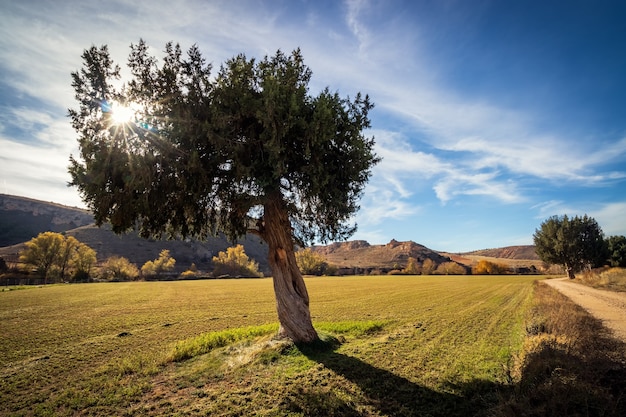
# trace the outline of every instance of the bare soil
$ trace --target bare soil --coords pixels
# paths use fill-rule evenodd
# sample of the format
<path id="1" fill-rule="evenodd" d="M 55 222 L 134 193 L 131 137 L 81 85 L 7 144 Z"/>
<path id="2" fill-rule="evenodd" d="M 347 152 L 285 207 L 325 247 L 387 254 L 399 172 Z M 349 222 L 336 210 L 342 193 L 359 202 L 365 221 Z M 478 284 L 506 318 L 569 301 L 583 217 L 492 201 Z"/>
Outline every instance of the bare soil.
<path id="1" fill-rule="evenodd" d="M 601 320 L 614 334 L 619 339 L 626 342 L 626 293 L 614 292 L 592 288 L 572 281 L 566 278 L 544 280 L 543 282 L 556 289 L 589 312 L 593 316 Z"/>

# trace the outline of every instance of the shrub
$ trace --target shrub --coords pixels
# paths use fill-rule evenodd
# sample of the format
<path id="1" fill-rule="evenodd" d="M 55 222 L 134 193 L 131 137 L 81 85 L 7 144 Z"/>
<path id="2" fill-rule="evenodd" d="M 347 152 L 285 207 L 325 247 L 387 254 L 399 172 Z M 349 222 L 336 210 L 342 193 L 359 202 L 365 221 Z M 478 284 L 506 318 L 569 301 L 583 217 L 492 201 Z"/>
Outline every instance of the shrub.
<path id="1" fill-rule="evenodd" d="M 472 269 L 472 273 L 476 275 L 499 275 L 508 272 L 508 267 L 505 265 L 485 260 L 480 260 Z"/>
<path id="2" fill-rule="evenodd" d="M 114 256 L 109 258 L 108 258 L 102 266 L 100 272 L 100 278 L 109 281 L 116 281 L 135 280 L 139 275 L 139 269 L 127 259 L 123 257 Z"/>
<path id="3" fill-rule="evenodd" d="M 445 262 L 440 264 L 435 271 L 435 274 L 442 275 L 464 275 L 467 273 L 466 269 L 462 266 L 455 262 Z"/>

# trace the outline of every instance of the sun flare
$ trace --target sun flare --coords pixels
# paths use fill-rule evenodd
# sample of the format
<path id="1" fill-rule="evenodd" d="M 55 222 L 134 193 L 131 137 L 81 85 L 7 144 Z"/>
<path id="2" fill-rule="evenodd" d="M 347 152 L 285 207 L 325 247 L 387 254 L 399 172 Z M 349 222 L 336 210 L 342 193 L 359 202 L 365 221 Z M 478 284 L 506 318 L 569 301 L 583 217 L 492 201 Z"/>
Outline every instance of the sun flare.
<path id="1" fill-rule="evenodd" d="M 126 105 L 118 103 L 113 103 L 111 107 L 111 115 L 113 123 L 117 125 L 126 124 L 135 121 L 138 110 L 135 105 L 131 104 L 130 105 Z"/>

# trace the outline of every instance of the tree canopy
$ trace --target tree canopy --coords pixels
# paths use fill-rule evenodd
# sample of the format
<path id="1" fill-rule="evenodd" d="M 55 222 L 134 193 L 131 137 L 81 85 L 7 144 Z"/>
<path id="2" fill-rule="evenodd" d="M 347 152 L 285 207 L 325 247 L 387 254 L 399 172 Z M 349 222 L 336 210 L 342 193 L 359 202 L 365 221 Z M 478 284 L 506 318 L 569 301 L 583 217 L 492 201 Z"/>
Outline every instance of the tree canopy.
<path id="1" fill-rule="evenodd" d="M 27 242 L 24 250 L 20 252 L 20 261 L 37 269 L 37 272 L 44 278 L 44 282 L 48 282 L 51 277 L 57 277 L 63 280 L 66 278 L 66 273 L 70 272 L 74 279 L 88 279 L 92 269 L 96 263 L 96 252 L 90 247 L 71 236 L 63 236 L 62 234 L 54 232 L 44 232 Z"/>
<path id="2" fill-rule="evenodd" d="M 581 217 L 577 216 L 570 218 L 565 214 L 564 216 L 552 216 L 541 224 L 540 229 L 536 230 L 533 236 L 537 254 L 542 261 L 553 264 L 559 264 L 564 266 L 569 278 L 574 278 L 576 272 L 580 272 L 585 268 L 600 266 L 607 260 L 607 245 L 601 228 L 594 219 L 585 215 Z"/>
<path id="3" fill-rule="evenodd" d="M 293 244 L 346 239 L 356 230 L 351 218 L 358 209 L 358 201 L 377 158 L 373 151 L 374 139 L 365 136 L 364 131 L 370 127 L 369 112 L 373 106 L 368 97 L 358 93 L 352 101 L 326 88 L 316 95 L 309 94 L 308 86 L 312 73 L 305 64 L 300 49 L 286 55 L 280 51 L 259 61 L 239 55 L 225 62 L 214 77 L 196 45 L 191 47 L 185 57 L 179 45 L 167 44 L 162 64 L 148 53 L 148 46 L 141 41 L 132 47 L 128 62 L 131 78 L 118 88 L 121 70 L 111 59 L 107 47 L 92 47 L 83 53 L 84 68 L 72 74 L 78 109 L 69 109 L 72 125 L 79 135 L 80 158 L 71 157 L 70 173 L 84 200 L 94 213 L 97 224 L 110 222 L 116 233 L 138 226 L 143 237 L 162 234 L 203 237 L 223 232 L 233 240 L 247 233 L 256 233 L 269 244 L 269 261 L 273 274 L 282 333 L 297 339 L 314 339 L 316 335 L 307 321 L 289 324 L 289 317 L 308 315 L 308 296 L 293 253 Z M 285 306 L 293 299 L 278 294 L 294 293 L 299 305 Z M 299 337 L 295 328 L 300 326 L 310 327 Z"/>

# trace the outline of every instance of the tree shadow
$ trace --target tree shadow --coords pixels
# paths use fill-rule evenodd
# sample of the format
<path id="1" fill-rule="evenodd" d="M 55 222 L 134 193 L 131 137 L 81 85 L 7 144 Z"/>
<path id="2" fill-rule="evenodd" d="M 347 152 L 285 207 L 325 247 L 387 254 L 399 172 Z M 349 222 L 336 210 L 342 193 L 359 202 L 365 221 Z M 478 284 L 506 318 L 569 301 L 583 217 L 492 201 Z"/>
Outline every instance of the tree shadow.
<path id="1" fill-rule="evenodd" d="M 501 386 L 487 381 L 475 381 L 468 385 L 454 388 L 471 395 L 463 396 L 438 392 L 420 385 L 387 370 L 376 367 L 357 358 L 338 353 L 332 349 L 323 350 L 307 347 L 299 347 L 300 351 L 310 359 L 319 363 L 358 386 L 365 397 L 365 401 L 360 408 L 366 407 L 375 409 L 380 415 L 395 416 L 472 416 L 481 415 L 497 401 L 496 394 Z M 288 405 L 290 409 L 308 415 L 323 415 L 362 416 L 356 404 L 340 399 L 336 393 L 328 392 L 301 391 L 296 399 L 292 399 Z M 491 395 L 495 400 L 487 400 Z"/>

